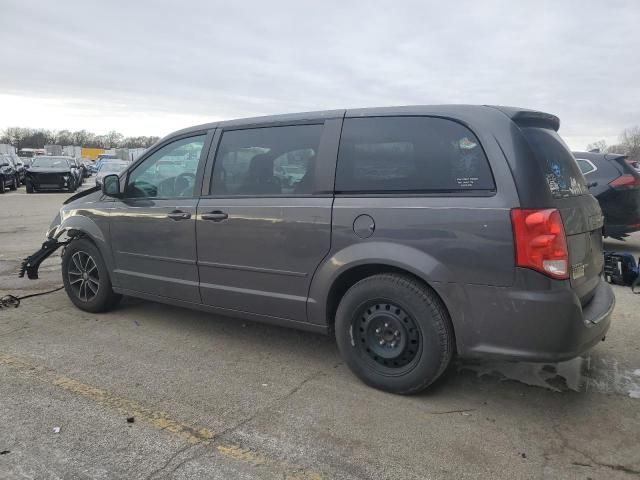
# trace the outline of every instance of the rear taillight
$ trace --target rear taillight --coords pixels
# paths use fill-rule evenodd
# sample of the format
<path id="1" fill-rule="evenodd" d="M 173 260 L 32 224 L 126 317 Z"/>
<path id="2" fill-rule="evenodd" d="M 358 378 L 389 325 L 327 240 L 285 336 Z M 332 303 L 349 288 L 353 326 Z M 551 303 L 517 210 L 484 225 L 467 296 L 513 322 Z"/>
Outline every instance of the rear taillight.
<path id="1" fill-rule="evenodd" d="M 616 189 L 632 189 L 640 187 L 640 176 L 637 176 L 629 174 L 625 174 L 617 178 L 609 183 L 610 186 Z"/>
<path id="2" fill-rule="evenodd" d="M 625 159 L 625 161 L 626 163 L 637 171 L 640 171 L 640 162 L 630 159 Z"/>
<path id="3" fill-rule="evenodd" d="M 569 264 L 567 244 L 561 216 L 557 209 L 518 209 L 511 209 L 511 216 L 513 228 L 516 257 L 516 266 L 535 270 L 556 279 L 569 279 Z"/>

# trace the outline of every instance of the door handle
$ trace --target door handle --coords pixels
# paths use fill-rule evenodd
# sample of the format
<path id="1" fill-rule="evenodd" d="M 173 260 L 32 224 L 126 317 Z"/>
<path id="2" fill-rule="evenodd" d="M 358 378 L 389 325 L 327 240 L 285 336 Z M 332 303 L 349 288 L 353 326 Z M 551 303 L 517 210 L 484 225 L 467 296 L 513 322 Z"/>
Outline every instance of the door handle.
<path id="1" fill-rule="evenodd" d="M 166 215 L 169 218 L 176 221 L 180 220 L 187 219 L 191 218 L 191 214 L 179 210 L 175 210 Z"/>
<path id="2" fill-rule="evenodd" d="M 215 222 L 219 222 L 227 219 L 228 218 L 228 214 L 218 210 L 212 212 L 203 214 L 202 213 L 201 218 L 204 220 L 210 220 Z"/>

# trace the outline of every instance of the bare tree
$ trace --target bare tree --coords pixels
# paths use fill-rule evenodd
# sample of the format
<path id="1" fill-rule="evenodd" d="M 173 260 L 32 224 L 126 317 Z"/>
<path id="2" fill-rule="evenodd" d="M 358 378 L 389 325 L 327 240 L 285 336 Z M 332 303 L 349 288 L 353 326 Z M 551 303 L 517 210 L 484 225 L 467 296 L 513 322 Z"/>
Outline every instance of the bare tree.
<path id="1" fill-rule="evenodd" d="M 12 145 L 18 149 L 23 148 L 25 139 L 31 134 L 31 130 L 29 129 L 18 127 L 10 127 L 5 130 L 5 135 L 8 143 Z"/>
<path id="2" fill-rule="evenodd" d="M 119 147 L 136 148 L 142 147 L 145 148 L 154 144 L 160 138 L 152 136 L 125 137 L 120 133 L 116 131 L 111 131 L 104 135 L 97 135 L 91 132 L 84 130 L 72 132 L 68 130 L 55 131 L 40 129 L 35 129 L 16 127 L 10 127 L 0 132 L 0 143 L 10 144 L 19 149 L 27 147 L 36 148 L 42 148 L 45 144 L 76 145 L 84 147 L 111 148 Z"/>
<path id="3" fill-rule="evenodd" d="M 124 136 L 118 132 L 112 130 L 105 135 L 105 148 L 112 148 L 121 146 L 122 141 L 124 140 Z"/>
<path id="4" fill-rule="evenodd" d="M 601 140 L 594 142 L 587 145 L 586 149 L 588 150 L 586 151 L 596 151 L 600 153 L 607 153 L 609 148 L 606 143 L 605 140 Z"/>
<path id="5" fill-rule="evenodd" d="M 627 152 L 624 152 L 632 158 L 639 159 L 640 157 L 640 126 L 636 126 L 625 129 L 620 136 L 620 142 Z"/>

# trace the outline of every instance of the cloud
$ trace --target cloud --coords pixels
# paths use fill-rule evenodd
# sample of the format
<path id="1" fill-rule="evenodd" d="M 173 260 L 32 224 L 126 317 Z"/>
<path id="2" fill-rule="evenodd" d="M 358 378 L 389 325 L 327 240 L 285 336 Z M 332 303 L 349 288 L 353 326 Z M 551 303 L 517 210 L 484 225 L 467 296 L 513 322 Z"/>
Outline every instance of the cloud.
<path id="1" fill-rule="evenodd" d="M 10 109 L 0 108 L 0 128 L 17 124 L 65 129 L 79 124 L 100 132 L 116 128 L 128 134 L 164 134 L 175 128 L 200 121 L 307 110 L 406 104 L 457 103 L 509 104 L 548 111 L 561 116 L 561 132 L 575 148 L 602 137 L 614 142 L 621 129 L 640 122 L 640 62 L 636 62 L 640 44 L 637 27 L 640 23 L 640 8 L 635 0 L 603 2 L 501 1 L 470 2 L 292 1 L 195 2 L 117 1 L 112 2 L 4 0 L 0 20 L 1 93 L 12 98 Z M 30 110 L 19 109 L 21 99 Z"/>

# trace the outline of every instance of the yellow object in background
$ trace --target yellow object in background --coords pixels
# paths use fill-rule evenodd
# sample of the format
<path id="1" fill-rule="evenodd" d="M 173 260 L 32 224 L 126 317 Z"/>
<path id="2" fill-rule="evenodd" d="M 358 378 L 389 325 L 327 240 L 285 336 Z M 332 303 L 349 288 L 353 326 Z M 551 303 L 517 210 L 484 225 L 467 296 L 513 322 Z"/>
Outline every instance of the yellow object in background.
<path id="1" fill-rule="evenodd" d="M 98 148 L 87 148 L 83 147 L 81 155 L 83 159 L 84 158 L 92 160 L 96 160 L 97 156 L 104 153 L 106 149 Z"/>

